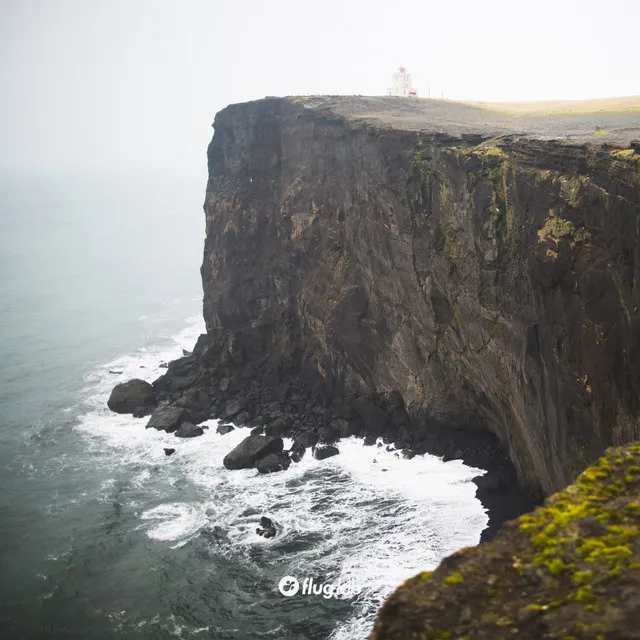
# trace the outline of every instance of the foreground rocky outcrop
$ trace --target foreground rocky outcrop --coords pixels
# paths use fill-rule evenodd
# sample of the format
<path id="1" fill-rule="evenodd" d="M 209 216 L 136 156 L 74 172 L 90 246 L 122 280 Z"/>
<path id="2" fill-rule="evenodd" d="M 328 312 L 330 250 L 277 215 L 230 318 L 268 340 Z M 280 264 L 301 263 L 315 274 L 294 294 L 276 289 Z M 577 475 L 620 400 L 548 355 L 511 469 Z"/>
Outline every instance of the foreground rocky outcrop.
<path id="1" fill-rule="evenodd" d="M 429 452 L 490 469 L 489 479 L 477 482 L 484 504 L 504 509 L 503 517 L 519 514 L 541 498 L 561 488 L 608 447 L 640 438 L 640 236 L 640 147 L 629 145 L 631 136 L 640 137 L 640 117 L 635 112 L 516 119 L 445 101 L 321 97 L 270 99 L 227 107 L 215 117 L 215 134 L 208 152 L 209 177 L 205 204 L 206 236 L 202 273 L 207 333 L 153 384 L 159 404 L 186 408 L 194 425 L 212 417 L 247 426 L 263 426 L 310 447 L 353 435 L 383 440 L 409 452 Z"/>
<path id="2" fill-rule="evenodd" d="M 506 525 L 493 542 L 460 551 L 444 560 L 435 571 L 420 574 L 404 583 L 387 599 L 378 614 L 370 640 L 442 639 L 495 640 L 501 638 L 537 639 L 627 639 L 640 638 L 640 443 L 610 450 L 571 485 L 546 501 L 543 507 Z"/>

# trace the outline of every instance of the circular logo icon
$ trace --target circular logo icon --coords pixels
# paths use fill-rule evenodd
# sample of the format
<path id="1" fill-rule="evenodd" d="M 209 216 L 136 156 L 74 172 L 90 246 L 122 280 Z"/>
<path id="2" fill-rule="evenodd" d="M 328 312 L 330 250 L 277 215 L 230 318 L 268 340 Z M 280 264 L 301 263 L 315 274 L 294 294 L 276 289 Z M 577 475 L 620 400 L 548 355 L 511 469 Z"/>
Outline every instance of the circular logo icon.
<path id="1" fill-rule="evenodd" d="M 291 576 L 285 576 L 279 581 L 278 588 L 281 594 L 287 597 L 293 596 L 298 593 L 299 589 L 299 582 L 295 577 Z"/>

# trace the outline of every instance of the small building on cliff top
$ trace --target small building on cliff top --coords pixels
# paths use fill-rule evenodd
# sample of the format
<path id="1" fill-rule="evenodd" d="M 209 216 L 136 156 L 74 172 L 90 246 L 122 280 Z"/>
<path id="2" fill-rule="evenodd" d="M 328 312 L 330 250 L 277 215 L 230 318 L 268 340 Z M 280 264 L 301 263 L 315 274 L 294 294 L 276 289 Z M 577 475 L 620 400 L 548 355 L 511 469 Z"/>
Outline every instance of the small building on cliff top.
<path id="1" fill-rule="evenodd" d="M 407 71 L 406 67 L 400 66 L 397 72 L 394 73 L 392 77 L 392 87 L 388 89 L 388 95 L 393 96 L 417 97 L 417 91 L 412 88 L 411 76 Z"/>

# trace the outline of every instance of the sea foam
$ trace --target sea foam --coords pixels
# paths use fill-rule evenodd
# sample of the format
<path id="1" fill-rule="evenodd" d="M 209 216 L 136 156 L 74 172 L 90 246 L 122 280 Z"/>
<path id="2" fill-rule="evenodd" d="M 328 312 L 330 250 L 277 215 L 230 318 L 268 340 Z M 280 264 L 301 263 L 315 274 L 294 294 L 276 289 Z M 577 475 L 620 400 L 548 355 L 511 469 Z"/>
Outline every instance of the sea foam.
<path id="1" fill-rule="evenodd" d="M 317 582 L 349 584 L 352 616 L 333 633 L 332 640 L 365 637 L 380 603 L 399 583 L 421 570 L 432 569 L 445 556 L 462 547 L 477 544 L 488 519 L 476 496 L 472 478 L 485 472 L 456 461 L 445 462 L 429 454 L 408 459 L 388 446 L 366 446 L 354 437 L 339 442 L 340 455 L 323 461 L 314 460 L 309 449 L 301 462 L 282 473 L 260 475 L 254 470 L 226 471 L 222 458 L 250 432 L 241 428 L 223 436 L 216 433 L 217 420 L 209 420 L 203 437 L 179 439 L 170 434 L 143 428 L 148 418 L 138 419 L 110 412 L 105 404 L 113 384 L 135 377 L 152 381 L 165 371 L 159 364 L 182 356 L 181 348 L 190 348 L 204 328 L 201 320 L 193 317 L 186 328 L 167 342 L 116 358 L 93 371 L 87 379 L 84 395 L 87 406 L 76 427 L 91 447 L 99 448 L 115 467 L 126 466 L 139 493 L 135 507 L 140 526 L 150 540 L 173 549 L 186 544 L 197 535 L 215 532 L 231 543 L 217 546 L 214 551 L 239 562 L 254 563 L 253 551 L 260 547 L 285 550 L 272 558 L 270 570 L 279 576 L 311 577 Z M 256 523 L 263 514 L 278 522 L 279 536 L 268 540 L 256 534 Z M 163 487 L 180 487 L 185 500 L 163 500 Z M 177 449 L 173 456 L 165 456 L 164 446 Z M 281 597 L 274 580 L 273 599 Z M 109 486 L 105 486 L 105 500 L 109 500 Z M 123 371 L 118 375 L 109 374 L 110 370 Z"/>

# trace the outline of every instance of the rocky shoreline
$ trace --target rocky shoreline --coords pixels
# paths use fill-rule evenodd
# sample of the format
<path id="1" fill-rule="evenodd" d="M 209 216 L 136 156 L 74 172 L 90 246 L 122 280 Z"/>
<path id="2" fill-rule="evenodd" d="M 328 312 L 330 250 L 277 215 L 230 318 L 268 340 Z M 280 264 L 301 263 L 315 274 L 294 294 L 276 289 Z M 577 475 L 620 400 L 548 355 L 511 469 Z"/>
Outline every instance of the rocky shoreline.
<path id="1" fill-rule="evenodd" d="M 204 335 L 151 385 L 135 380 L 113 391 L 110 408 L 149 417 L 148 427 L 193 437 L 211 417 L 253 430 L 224 460 L 225 467 L 284 473 L 309 450 L 317 458 L 339 455 L 340 439 L 355 436 L 406 457 L 427 453 L 488 470 L 474 481 L 491 520 L 481 539 L 491 541 L 504 521 L 514 519 L 565 487 L 609 448 L 640 439 L 640 144 L 640 112 L 499 117 L 475 106 L 428 100 L 323 96 L 272 98 L 228 107 L 217 114 L 208 155 L 208 180 L 204 205 L 206 233 L 202 268 Z M 584 604 L 597 623 L 601 586 L 620 575 L 623 600 L 627 574 L 637 567 L 637 449 L 617 450 L 603 468 L 592 467 L 583 482 L 547 502 L 560 510 L 544 508 L 505 526 L 494 541 L 445 560 L 432 578 L 422 573 L 387 602 L 372 638 L 468 636 L 480 619 L 479 637 L 493 638 L 527 629 L 522 637 L 547 637 L 546 628 L 559 630 L 552 637 L 577 637 L 572 625 Z M 613 498 L 628 488 L 629 529 L 620 528 Z M 602 563 L 597 583 L 574 590 L 568 583 L 590 582 L 591 568 L 575 571 L 581 561 Z M 612 629 L 620 629 L 617 586 L 607 594 Z M 610 476 L 613 482 L 593 493 L 593 483 Z M 260 534 L 276 535 L 276 525 L 265 521 Z M 628 606 L 625 614 L 630 622 L 638 607 Z M 283 438 L 291 438 L 294 445 L 285 452 Z M 605 506 L 591 511 L 591 497 Z"/>
<path id="2" fill-rule="evenodd" d="M 516 120 L 498 131 L 484 125 L 486 111 L 440 102 L 348 97 L 272 98 L 231 106 L 217 114 L 208 155 L 209 178 L 205 198 L 206 236 L 202 268 L 204 321 L 215 350 L 231 369 L 215 375 L 232 386 L 217 408 L 219 414 L 233 412 L 234 385 L 261 380 L 246 399 L 256 410 L 249 420 L 266 413 L 285 382 L 299 380 L 316 405 L 292 384 L 287 402 L 319 432 L 353 420 L 349 407 L 372 433 L 414 448 L 452 455 L 459 449 L 472 460 L 489 440 L 504 445 L 517 471 L 518 484 L 535 497 L 559 491 L 609 446 L 640 438 L 639 268 L 640 154 L 628 143 L 639 116 L 611 115 L 611 126 L 627 123 L 616 145 L 588 133 L 549 140 L 550 133 L 567 130 L 567 119 Z M 439 433 L 439 429 L 468 432 L 459 444 L 455 434 Z M 381 428 L 376 417 L 379 408 L 386 414 Z M 497 466 L 492 452 L 485 467 Z"/>
<path id="3" fill-rule="evenodd" d="M 329 397 L 321 384 L 310 390 L 300 372 L 273 369 L 268 362 L 246 363 L 230 350 L 225 336 L 204 334 L 199 339 L 192 353 L 169 363 L 166 372 L 151 384 L 138 380 L 132 380 L 115 386 L 108 403 L 112 410 L 140 417 L 150 416 L 146 427 L 174 433 L 178 437 L 195 437 L 202 434 L 208 419 L 219 419 L 218 433 L 227 433 L 237 427 L 250 427 L 251 433 L 224 459 L 227 469 L 255 468 L 261 473 L 284 472 L 306 454 L 320 460 L 339 454 L 339 439 L 355 436 L 364 439 L 365 445 L 398 451 L 396 455 L 407 458 L 426 453 L 442 457 L 444 461 L 459 459 L 468 465 L 485 469 L 488 474 L 474 478 L 478 498 L 488 511 L 489 523 L 482 535 L 482 541 L 491 540 L 502 523 L 532 509 L 539 501 L 539 497 L 528 494 L 518 487 L 517 474 L 507 452 L 492 433 L 471 428 L 456 427 L 444 416 L 428 416 L 410 411 L 398 393 Z M 293 446 L 285 451 L 282 438 L 292 438 Z"/>
<path id="4" fill-rule="evenodd" d="M 208 150 L 208 180 L 204 205 L 206 234 L 201 272 L 206 333 L 151 386 L 137 389 L 140 399 L 133 415 L 152 415 L 148 427 L 193 434 L 210 417 L 261 430 L 262 437 L 294 439 L 296 451 L 270 450 L 262 471 L 284 470 L 303 449 L 335 446 L 341 438 L 356 436 L 399 449 L 409 456 L 426 452 L 486 469 L 487 475 L 476 480 L 479 497 L 492 513 L 487 539 L 502 521 L 518 515 L 569 483 L 607 448 L 640 438 L 640 286 L 640 147 L 633 141 L 640 130 L 638 114 L 597 114 L 598 126 L 616 133 L 605 140 L 593 133 L 593 116 L 504 118 L 488 127 L 483 108 L 433 101 L 328 96 L 267 99 L 228 107 L 216 115 L 214 136 Z"/>

